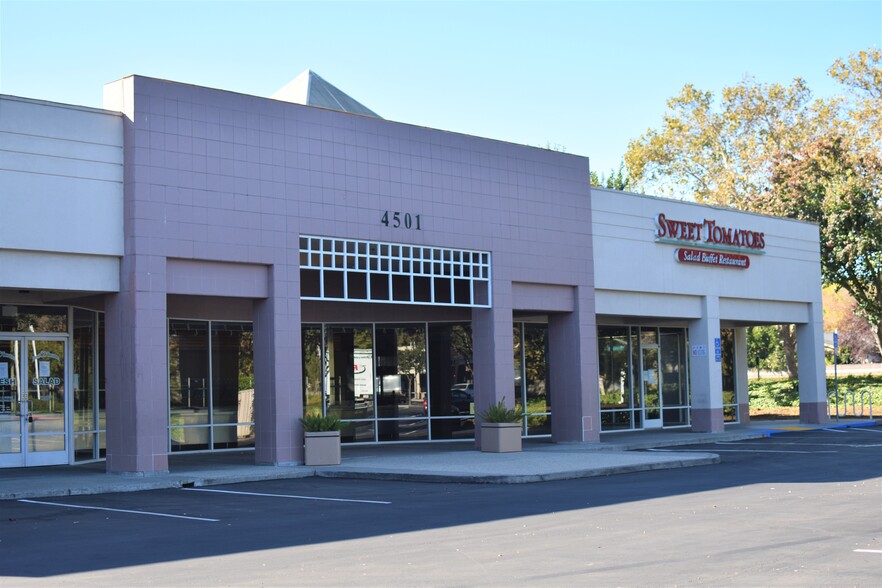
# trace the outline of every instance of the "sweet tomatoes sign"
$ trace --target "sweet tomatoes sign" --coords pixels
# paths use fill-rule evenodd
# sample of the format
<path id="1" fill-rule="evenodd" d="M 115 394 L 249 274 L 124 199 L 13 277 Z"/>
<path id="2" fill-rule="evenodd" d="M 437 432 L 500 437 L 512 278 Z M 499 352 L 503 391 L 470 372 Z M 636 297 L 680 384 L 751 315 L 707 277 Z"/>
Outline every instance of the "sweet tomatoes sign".
<path id="1" fill-rule="evenodd" d="M 738 269 L 747 269 L 750 265 L 750 258 L 744 253 L 763 254 L 765 247 L 765 237 L 764 233 L 736 227 L 724 227 L 713 220 L 705 219 L 701 222 L 693 222 L 670 219 L 663 213 L 659 213 L 655 219 L 657 242 L 690 245 L 690 247 L 680 247 L 675 250 L 675 256 L 678 262 Z"/>

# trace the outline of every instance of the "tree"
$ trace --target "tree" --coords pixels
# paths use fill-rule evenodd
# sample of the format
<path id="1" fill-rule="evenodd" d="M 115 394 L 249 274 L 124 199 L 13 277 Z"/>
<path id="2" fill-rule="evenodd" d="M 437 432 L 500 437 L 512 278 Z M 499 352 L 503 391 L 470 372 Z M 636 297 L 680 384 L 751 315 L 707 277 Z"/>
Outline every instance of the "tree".
<path id="1" fill-rule="evenodd" d="M 882 160 L 872 152 L 858 151 L 849 146 L 846 137 L 822 138 L 797 153 L 782 153 L 774 165 L 773 188 L 768 197 L 767 208 L 774 213 L 818 223 L 821 234 L 821 264 L 824 281 L 848 292 L 855 300 L 858 313 L 873 325 L 877 347 L 882 352 L 882 207 Z"/>
<path id="2" fill-rule="evenodd" d="M 861 313 L 875 325 L 882 324 L 882 301 L 877 294 L 881 289 L 876 268 L 879 233 L 850 233 L 838 222 L 852 221 L 851 229 L 874 227 L 879 206 L 877 164 L 882 142 L 882 52 L 874 49 L 853 54 L 848 60 L 837 60 L 827 72 L 845 87 L 843 96 L 830 100 L 813 100 L 805 82 L 798 78 L 790 85 L 760 84 L 748 77 L 734 87 L 724 88 L 718 108 L 711 93 L 686 85 L 678 96 L 667 101 L 669 109 L 659 130 L 651 129 L 629 144 L 625 159 L 632 185 L 663 194 L 694 197 L 697 201 L 757 212 L 780 214 L 817 222 L 822 212 L 837 211 L 836 223 L 823 223 L 821 240 L 825 281 L 861 294 L 855 296 Z M 791 375 L 795 377 L 795 339 L 790 325 L 779 328 Z M 812 187 L 811 173 L 826 168 L 827 179 L 816 185 L 813 199 L 796 199 L 797 190 Z M 861 221 L 859 213 L 841 208 L 844 199 L 872 217 Z M 787 193 L 792 201 L 784 208 L 777 200 Z M 832 199 L 841 203 L 822 204 L 826 192 L 833 194 Z M 864 197 L 853 192 L 857 183 L 861 183 Z M 815 158 L 815 165 L 804 161 Z M 841 183 L 851 183 L 847 190 Z M 882 335 L 877 326 L 877 340 Z"/>
<path id="3" fill-rule="evenodd" d="M 699 202 L 756 211 L 755 197 L 768 191 L 773 158 L 779 151 L 792 151 L 804 145 L 819 122 L 829 120 L 829 107 L 812 106 L 811 94 L 803 80 L 796 78 L 790 86 L 757 83 L 753 78 L 746 78 L 738 85 L 723 89 L 721 105 L 716 109 L 712 93 L 686 85 L 678 96 L 671 99 L 660 130 L 649 129 L 642 137 L 630 142 L 624 159 L 633 185 L 655 193 L 693 197 Z"/>
<path id="4" fill-rule="evenodd" d="M 619 166 L 618 170 L 610 170 L 608 177 L 602 174 L 598 176 L 596 172 L 590 171 L 590 183 L 595 186 L 603 188 L 612 189 L 622 191 L 628 191 L 631 183 L 623 162 Z"/>
<path id="5" fill-rule="evenodd" d="M 825 286 L 823 291 L 824 327 L 826 332 L 838 332 L 839 338 L 839 363 L 878 362 L 880 356 L 873 333 L 872 327 L 867 320 L 857 314 L 857 306 L 855 300 L 843 289 L 837 290 L 833 285 Z M 832 363 L 832 348 L 828 353 L 828 359 Z"/>
<path id="6" fill-rule="evenodd" d="M 852 135 L 862 149 L 873 149 L 878 152 L 882 147 L 882 49 L 872 49 L 852 54 L 847 60 L 837 59 L 827 73 L 846 87 L 842 107 L 846 118 L 852 125 Z"/>
<path id="7" fill-rule="evenodd" d="M 749 366 L 756 369 L 758 378 L 761 369 L 776 370 L 782 367 L 782 351 L 777 329 L 773 326 L 764 326 L 760 327 L 747 327 L 747 353 Z"/>

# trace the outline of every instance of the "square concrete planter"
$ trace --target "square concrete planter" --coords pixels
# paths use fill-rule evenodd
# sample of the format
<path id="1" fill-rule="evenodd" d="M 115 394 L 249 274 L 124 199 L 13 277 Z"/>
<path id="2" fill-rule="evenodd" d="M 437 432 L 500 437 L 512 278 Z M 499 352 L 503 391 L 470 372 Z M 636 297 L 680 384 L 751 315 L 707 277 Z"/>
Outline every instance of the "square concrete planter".
<path id="1" fill-rule="evenodd" d="M 522 450 L 522 427 L 520 422 L 508 423 L 488 423 L 486 422 L 481 424 L 481 440 L 480 444 L 482 452 L 518 452 Z"/>
<path id="2" fill-rule="evenodd" d="M 337 465 L 341 464 L 340 431 L 325 431 L 321 432 L 304 432 L 304 464 L 308 466 Z"/>

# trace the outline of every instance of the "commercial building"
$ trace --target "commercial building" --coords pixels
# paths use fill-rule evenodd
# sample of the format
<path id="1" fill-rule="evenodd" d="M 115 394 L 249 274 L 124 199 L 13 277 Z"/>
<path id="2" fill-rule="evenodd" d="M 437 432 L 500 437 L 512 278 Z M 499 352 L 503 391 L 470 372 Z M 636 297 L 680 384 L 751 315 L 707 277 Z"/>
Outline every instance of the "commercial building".
<path id="1" fill-rule="evenodd" d="M 745 325 L 795 323 L 799 340 L 801 416 L 812 423 L 826 419 L 818 230 L 810 224 L 589 187 L 588 158 L 384 120 L 310 71 L 269 99 L 137 76 L 106 85 L 104 111 L 12 97 L 0 96 L 0 175 L 7 228 L 0 236 L 0 466 L 15 467 L 106 459 L 108 471 L 148 474 L 167 470 L 169 453 L 253 448 L 258 463 L 281 464 L 302 461 L 302 433 L 297 418 L 308 411 L 332 412 L 342 417 L 344 443 L 435 442 L 475 438 L 475 413 L 500 400 L 524 406 L 523 434 L 564 442 L 597 442 L 605 432 L 670 426 L 713 432 L 747 418 Z"/>

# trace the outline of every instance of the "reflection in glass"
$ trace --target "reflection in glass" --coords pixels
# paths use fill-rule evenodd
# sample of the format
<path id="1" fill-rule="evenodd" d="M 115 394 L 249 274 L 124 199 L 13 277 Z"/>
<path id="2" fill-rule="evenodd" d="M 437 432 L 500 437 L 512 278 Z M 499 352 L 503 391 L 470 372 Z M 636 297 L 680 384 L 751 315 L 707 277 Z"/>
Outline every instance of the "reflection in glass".
<path id="1" fill-rule="evenodd" d="M 306 325 L 302 329 L 302 383 L 304 414 L 322 413 L 322 399 L 323 364 L 322 359 L 322 326 Z"/>
<path id="2" fill-rule="evenodd" d="M 427 409 L 431 419 L 431 439 L 462 439 L 474 437 L 474 394 L 472 370 L 472 341 L 471 324 L 430 324 L 428 328 L 429 383 L 430 395 Z"/>
<path id="3" fill-rule="evenodd" d="M 548 379 L 548 324 L 526 323 L 523 330 L 524 336 L 524 373 L 526 380 L 525 394 L 526 400 L 525 417 L 527 421 L 527 435 L 549 435 L 551 431 L 551 420 L 550 389 Z"/>
<path id="4" fill-rule="evenodd" d="M 404 326 L 378 325 L 375 331 L 377 356 L 376 361 L 376 379 L 377 417 L 381 419 L 416 417 L 424 417 L 423 403 L 426 369 L 426 335 L 424 326 Z M 381 422 L 378 426 L 379 440 L 398 440 L 398 426 L 390 422 Z"/>
<path id="5" fill-rule="evenodd" d="M 327 413 L 336 415 L 343 421 L 375 418 L 374 405 L 374 365 L 372 328 L 363 326 L 351 326 L 335 325 L 327 327 L 325 348 L 328 359 L 328 372 L 325 384 L 327 395 Z M 345 425 L 341 431 L 341 441 L 374 441 L 373 422 Z"/>
<path id="6" fill-rule="evenodd" d="M 610 410 L 614 409 L 629 409 L 633 407 L 633 398 L 631 382 L 631 341 L 629 327 L 598 327 L 599 381 L 602 426 L 604 430 L 628 429 L 634 427 L 631 410 Z"/>
<path id="7" fill-rule="evenodd" d="M 662 387 L 662 406 L 666 409 L 663 414 L 664 426 L 679 426 L 688 424 L 688 411 L 684 409 L 676 410 L 667 410 L 688 406 L 689 402 L 688 396 L 685 334 L 682 329 L 661 329 L 659 349 Z"/>
<path id="8" fill-rule="evenodd" d="M 721 329 L 722 371 L 722 382 L 724 422 L 738 422 L 739 418 L 736 392 L 735 385 L 735 352 L 734 329 Z"/>
<path id="9" fill-rule="evenodd" d="M 253 356 L 253 335 L 251 323 L 235 322 L 211 322 L 212 377 L 211 382 L 213 424 L 236 423 L 236 427 L 214 427 L 213 445 L 214 449 L 254 446 L 254 379 Z"/>
<path id="10" fill-rule="evenodd" d="M 169 424 L 170 446 L 172 451 L 185 451 L 250 447 L 254 445 L 254 408 L 253 325 L 248 322 L 226 322 L 171 319 L 169 323 Z M 99 374 L 103 393 L 103 369 Z M 99 345 L 103 345 L 103 339 L 99 339 Z"/>
<path id="11" fill-rule="evenodd" d="M 98 432 L 104 428 L 104 408 L 99 395 L 96 368 L 103 367 L 99 359 L 102 355 L 96 348 L 102 339 L 96 326 L 99 313 L 76 307 L 73 312 L 73 388 L 74 461 L 85 461 L 98 459 L 102 456 L 98 444 Z"/>
<path id="12" fill-rule="evenodd" d="M 647 412 L 646 419 L 659 418 L 657 409 L 660 405 L 659 388 L 659 373 L 658 348 L 654 347 L 642 348 L 642 370 L 641 374 L 643 389 L 644 404 Z"/>
<path id="13" fill-rule="evenodd" d="M 106 396 L 105 359 L 105 336 L 104 313 L 99 311 L 98 316 L 98 368 L 97 372 L 98 386 L 97 403 L 98 425 L 98 457 L 103 458 L 106 454 L 106 411 L 105 400 Z"/>
<path id="14" fill-rule="evenodd" d="M 67 333 L 67 321 L 68 311 L 67 307 L 12 305 L 3 304 L 0 314 L 0 332 L 41 333 Z"/>
<path id="15" fill-rule="evenodd" d="M 391 420 L 378 420 L 378 433 L 379 441 L 418 441 L 427 440 L 429 435 L 428 428 L 428 420 L 424 418 L 408 420 L 403 419 Z"/>
<path id="16" fill-rule="evenodd" d="M 20 394 L 21 376 L 20 372 L 21 356 L 21 345 L 19 340 L 0 340 L 0 454 L 21 453 L 21 441 Z"/>
<path id="17" fill-rule="evenodd" d="M 65 342 L 61 340 L 43 340 L 33 339 L 26 342 L 27 364 L 28 434 L 28 451 L 62 451 L 65 447 Z"/>
<path id="18" fill-rule="evenodd" d="M 209 334 L 207 321 L 191 321 L 171 319 L 169 323 L 169 375 L 170 433 L 172 451 L 202 449 L 207 449 L 209 442 L 208 428 L 193 428 L 193 425 L 210 425 L 209 362 Z"/>

